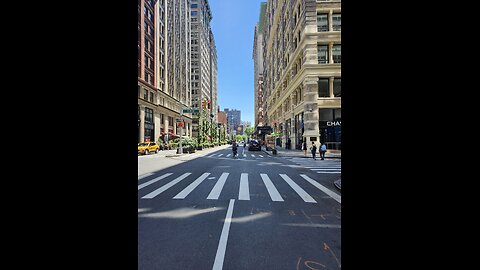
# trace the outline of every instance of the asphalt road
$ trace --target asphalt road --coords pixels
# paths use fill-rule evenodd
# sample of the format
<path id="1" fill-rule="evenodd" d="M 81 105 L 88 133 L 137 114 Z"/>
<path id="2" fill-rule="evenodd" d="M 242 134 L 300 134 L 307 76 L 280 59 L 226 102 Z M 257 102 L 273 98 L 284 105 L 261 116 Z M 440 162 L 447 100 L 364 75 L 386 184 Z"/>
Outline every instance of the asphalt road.
<path id="1" fill-rule="evenodd" d="M 263 152 L 249 152 L 240 147 L 239 158 L 232 158 L 230 149 L 199 151 L 192 157 L 187 156 L 169 158 L 165 157 L 139 157 L 139 172 L 149 172 L 138 176 L 138 269 L 146 270 L 153 269 L 341 269 L 341 194 L 332 183 L 341 177 L 338 171 L 341 161 L 315 161 L 308 159 L 289 159 L 269 156 Z M 153 170 L 156 161 L 160 170 Z"/>

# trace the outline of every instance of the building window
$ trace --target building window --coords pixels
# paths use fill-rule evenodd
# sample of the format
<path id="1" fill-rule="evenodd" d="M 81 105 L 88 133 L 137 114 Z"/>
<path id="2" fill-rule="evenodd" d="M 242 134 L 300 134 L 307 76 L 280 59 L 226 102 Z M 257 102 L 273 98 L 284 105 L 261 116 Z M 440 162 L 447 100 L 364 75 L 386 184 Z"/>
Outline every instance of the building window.
<path id="1" fill-rule="evenodd" d="M 153 104 L 154 100 L 154 93 L 152 92 L 150 92 L 150 102 L 152 102 Z"/>
<path id="2" fill-rule="evenodd" d="M 191 11 L 191 16 L 195 16 L 199 13 L 197 11 Z"/>
<path id="3" fill-rule="evenodd" d="M 141 88 L 138 84 L 138 98 L 140 98 L 140 90 Z"/>
<path id="4" fill-rule="evenodd" d="M 333 31 L 341 31 L 341 14 L 335 14 L 335 12 L 332 16 L 332 23 Z"/>
<path id="5" fill-rule="evenodd" d="M 334 63 L 341 63 L 341 44 L 334 44 L 332 48 L 332 52 L 333 60 Z"/>
<path id="6" fill-rule="evenodd" d="M 173 117 L 168 116 L 170 117 L 168 117 L 169 126 L 173 126 L 174 125 L 173 122 Z"/>
<path id="7" fill-rule="evenodd" d="M 320 32 L 325 32 L 329 31 L 328 22 L 328 14 L 317 14 L 317 31 Z"/>
<path id="8" fill-rule="evenodd" d="M 191 8 L 198 8 L 198 4 L 193 4 L 192 3 Z"/>
<path id="9" fill-rule="evenodd" d="M 148 100 L 148 90 L 145 89 L 144 94 L 144 99 L 147 100 Z"/>
<path id="10" fill-rule="evenodd" d="M 160 124 L 164 124 L 164 114 L 160 114 Z"/>
<path id="11" fill-rule="evenodd" d="M 319 78 L 318 83 L 318 97 L 322 98 L 323 97 L 330 97 L 329 84 L 329 79 L 327 78 Z"/>
<path id="12" fill-rule="evenodd" d="M 318 63 L 321 64 L 327 64 L 328 62 L 328 45 L 318 45 Z"/>
<path id="13" fill-rule="evenodd" d="M 334 97 L 341 97 L 341 78 L 334 78 L 333 85 L 333 91 Z"/>
<path id="14" fill-rule="evenodd" d="M 153 123 L 153 110 L 149 108 L 145 108 L 145 122 Z"/>

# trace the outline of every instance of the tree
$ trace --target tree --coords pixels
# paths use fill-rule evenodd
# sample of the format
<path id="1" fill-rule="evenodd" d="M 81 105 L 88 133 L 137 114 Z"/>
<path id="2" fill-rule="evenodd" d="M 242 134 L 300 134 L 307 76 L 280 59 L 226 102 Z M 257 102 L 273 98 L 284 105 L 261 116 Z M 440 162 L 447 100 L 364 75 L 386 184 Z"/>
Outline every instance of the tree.
<path id="1" fill-rule="evenodd" d="M 254 127 L 251 127 L 249 126 L 245 128 L 244 132 L 247 136 L 247 138 L 251 138 L 251 134 L 252 135 L 254 131 Z"/>

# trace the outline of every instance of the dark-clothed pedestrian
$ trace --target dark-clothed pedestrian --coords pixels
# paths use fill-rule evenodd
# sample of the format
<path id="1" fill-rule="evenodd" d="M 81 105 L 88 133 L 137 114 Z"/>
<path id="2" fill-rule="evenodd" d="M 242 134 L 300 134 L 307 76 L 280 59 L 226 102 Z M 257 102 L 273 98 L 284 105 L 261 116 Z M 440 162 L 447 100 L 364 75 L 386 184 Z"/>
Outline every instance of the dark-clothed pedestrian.
<path id="1" fill-rule="evenodd" d="M 310 148 L 312 155 L 313 159 L 316 160 L 316 152 L 317 148 L 314 142 L 312 142 L 312 146 Z"/>
<path id="2" fill-rule="evenodd" d="M 232 145 L 233 157 L 236 157 L 237 155 L 237 144 L 235 140 Z"/>
<path id="3" fill-rule="evenodd" d="M 302 145 L 302 150 L 304 150 L 304 157 L 306 157 L 307 149 L 307 145 L 306 140 L 305 140 Z"/>

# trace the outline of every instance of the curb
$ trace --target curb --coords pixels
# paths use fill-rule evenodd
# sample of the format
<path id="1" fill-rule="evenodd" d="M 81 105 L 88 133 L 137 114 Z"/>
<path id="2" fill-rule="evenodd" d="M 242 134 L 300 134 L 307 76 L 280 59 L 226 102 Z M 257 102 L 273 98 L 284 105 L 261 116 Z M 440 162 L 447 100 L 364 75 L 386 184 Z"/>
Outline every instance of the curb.
<path id="1" fill-rule="evenodd" d="M 335 187 L 341 191 L 341 179 L 337 180 L 334 182 Z"/>

